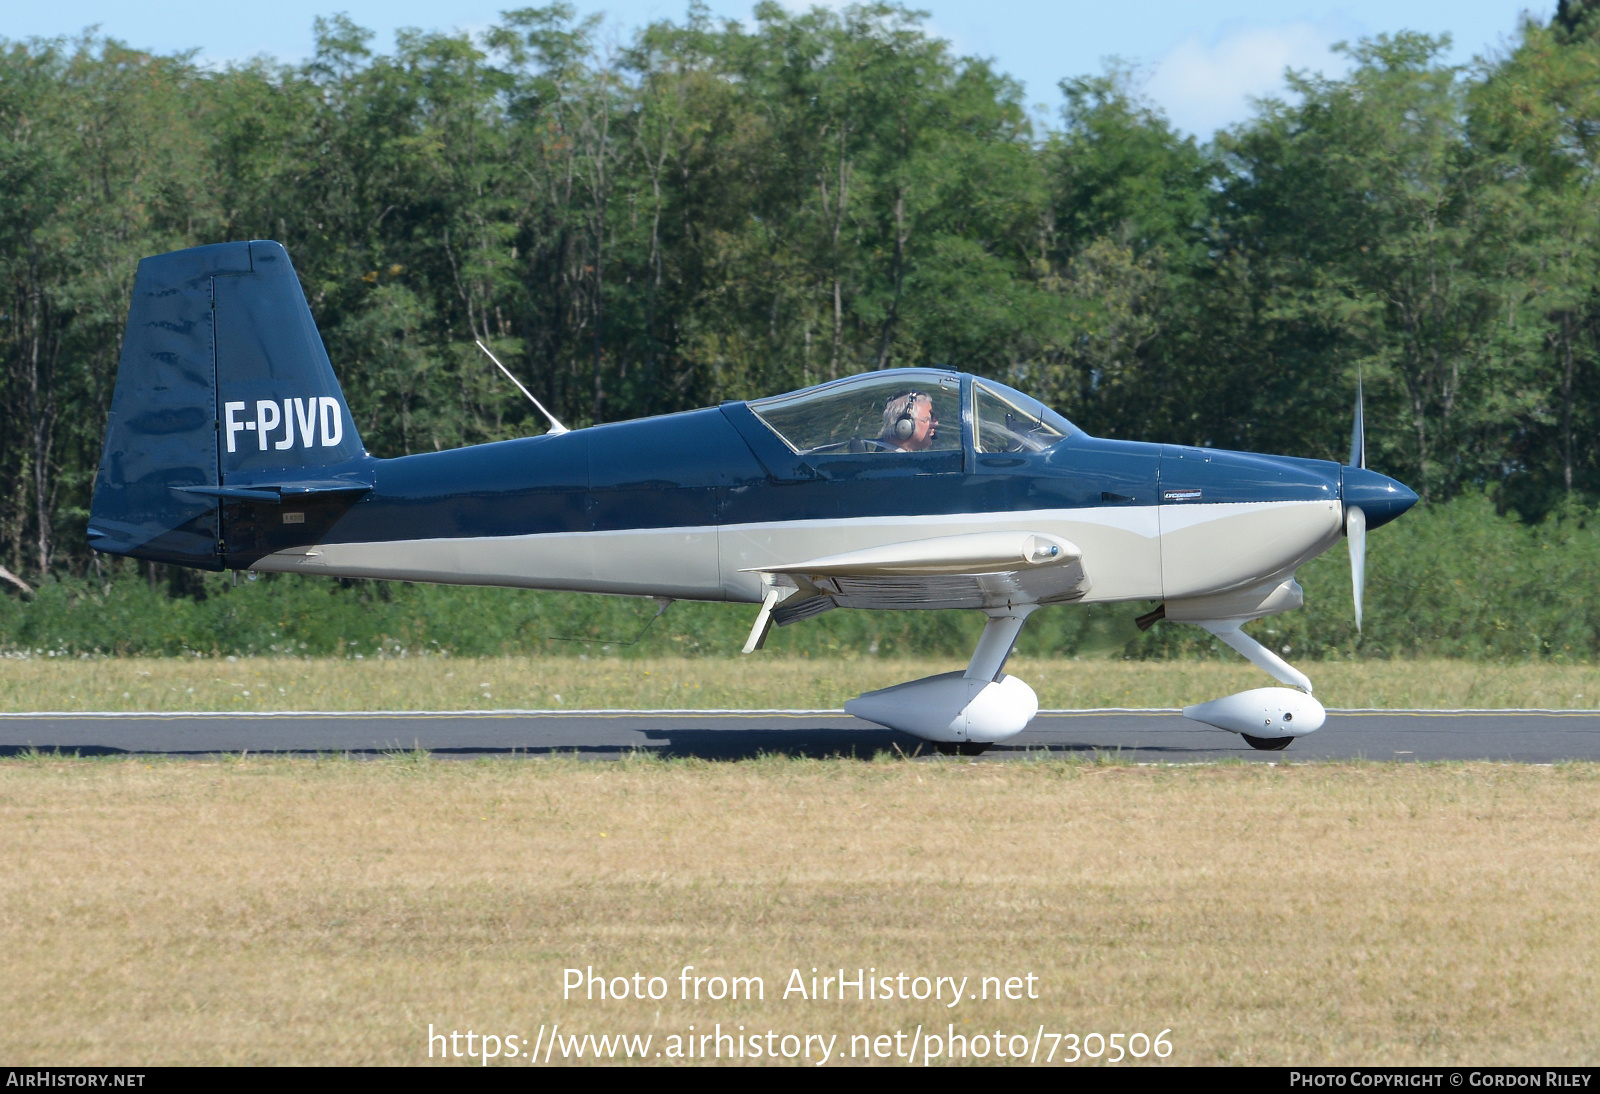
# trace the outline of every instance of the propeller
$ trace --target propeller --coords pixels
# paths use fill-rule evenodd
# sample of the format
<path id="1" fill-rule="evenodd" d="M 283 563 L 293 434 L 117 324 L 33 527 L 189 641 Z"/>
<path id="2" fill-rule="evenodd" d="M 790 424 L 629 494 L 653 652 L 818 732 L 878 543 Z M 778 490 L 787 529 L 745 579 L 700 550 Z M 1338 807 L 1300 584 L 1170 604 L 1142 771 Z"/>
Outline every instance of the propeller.
<path id="1" fill-rule="evenodd" d="M 1346 504 L 1346 531 L 1350 555 L 1355 619 L 1358 633 L 1361 629 L 1364 586 L 1365 562 L 1366 514 L 1360 506 Z M 1363 391 L 1359 375 L 1349 465 L 1358 469 L 1366 470 L 1366 450 L 1364 429 Z"/>
<path id="2" fill-rule="evenodd" d="M 1358 632 L 1361 630 L 1364 586 L 1366 515 L 1360 506 L 1349 506 L 1346 515 L 1347 534 L 1351 562 L 1355 620 Z"/>

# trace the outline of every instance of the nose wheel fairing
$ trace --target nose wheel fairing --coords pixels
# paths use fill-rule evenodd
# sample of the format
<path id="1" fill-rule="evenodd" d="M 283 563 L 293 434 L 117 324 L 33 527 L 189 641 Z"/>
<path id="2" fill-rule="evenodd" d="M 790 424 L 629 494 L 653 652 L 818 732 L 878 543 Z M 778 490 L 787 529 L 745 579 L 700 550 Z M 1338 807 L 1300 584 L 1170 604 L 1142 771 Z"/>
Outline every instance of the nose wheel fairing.
<path id="1" fill-rule="evenodd" d="M 1307 693 L 1290 688 L 1269 687 L 1249 690 L 1209 702 L 1185 707 L 1183 713 L 1187 718 L 1243 735 L 1264 739 L 1295 738 L 1313 733 L 1325 723 L 1326 711 L 1320 702 Z"/>

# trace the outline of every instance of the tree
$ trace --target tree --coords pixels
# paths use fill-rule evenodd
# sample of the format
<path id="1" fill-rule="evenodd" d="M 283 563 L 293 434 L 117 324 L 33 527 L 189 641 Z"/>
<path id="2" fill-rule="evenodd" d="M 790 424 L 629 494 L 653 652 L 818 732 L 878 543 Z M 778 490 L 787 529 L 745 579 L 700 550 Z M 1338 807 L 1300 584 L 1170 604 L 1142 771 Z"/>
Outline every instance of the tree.
<path id="1" fill-rule="evenodd" d="M 1267 283 L 1255 312 L 1263 326 L 1288 328 L 1269 339 L 1280 346 L 1310 346 L 1317 352 L 1280 357 L 1283 366 L 1302 372 L 1297 412 L 1318 408 L 1315 420 L 1328 421 L 1334 408 L 1312 392 L 1352 396 L 1357 369 L 1368 378 L 1369 423 L 1377 423 L 1374 459 L 1406 475 L 1424 499 L 1447 497 L 1466 483 L 1486 480 L 1501 454 L 1493 441 L 1517 360 L 1503 346 L 1500 319 L 1508 279 L 1507 194 L 1492 158 L 1478 154 L 1466 140 L 1466 99 L 1460 70 L 1436 60 L 1448 41 L 1404 32 L 1348 48 L 1358 67 L 1343 80 L 1291 75 L 1299 104 L 1266 103 L 1259 120 L 1221 139 L 1229 173 L 1219 214 L 1218 241 L 1246 256 L 1255 281 Z M 1328 429 L 1325 455 L 1337 454 L 1336 431 Z M 1399 415 L 1407 429 L 1391 432 L 1382 426 Z"/>
<path id="2" fill-rule="evenodd" d="M 1189 408 L 1204 405 L 1228 361 L 1186 362 L 1187 302 L 1206 257 L 1202 242 L 1213 166 L 1192 139 L 1178 135 L 1158 109 L 1137 94 L 1130 70 L 1113 63 L 1103 76 L 1062 80 L 1064 126 L 1042 149 L 1049 176 L 1049 207 L 1041 231 L 1040 264 L 1046 288 L 1056 297 L 1039 367 L 1029 370 L 1025 382 L 1089 430 L 1115 436 L 1190 439 Z"/>
<path id="3" fill-rule="evenodd" d="M 204 141 L 192 122 L 199 78 L 186 56 L 158 57 L 87 38 L 0 47 L 0 183 L 8 197 L 0 233 L 0 430 L 10 442 L 0 450 L 0 479 L 7 483 L 4 522 L 14 567 L 21 569 L 27 539 L 29 560 L 40 574 L 49 571 L 57 556 L 64 520 L 71 527 L 72 552 L 82 559 L 82 527 L 110 394 L 136 258 L 184 244 L 193 232 L 214 225 L 215 207 L 202 155 Z"/>
<path id="4" fill-rule="evenodd" d="M 1580 484 L 1595 489 L 1593 436 L 1600 391 L 1595 359 L 1600 356 L 1600 204 L 1600 87 L 1594 79 L 1600 68 L 1600 38 L 1582 28 L 1594 26 L 1594 12 L 1579 3 L 1563 3 L 1548 28 L 1526 22 L 1520 46 L 1502 63 L 1487 71 L 1472 95 L 1475 139 L 1514 165 L 1510 179 L 1522 189 L 1518 251 L 1525 270 L 1520 301 L 1525 340 L 1533 344 L 1539 361 L 1533 397 L 1517 416 L 1514 429 L 1513 502 L 1530 515 L 1541 515 L 1557 492 L 1569 497 Z"/>

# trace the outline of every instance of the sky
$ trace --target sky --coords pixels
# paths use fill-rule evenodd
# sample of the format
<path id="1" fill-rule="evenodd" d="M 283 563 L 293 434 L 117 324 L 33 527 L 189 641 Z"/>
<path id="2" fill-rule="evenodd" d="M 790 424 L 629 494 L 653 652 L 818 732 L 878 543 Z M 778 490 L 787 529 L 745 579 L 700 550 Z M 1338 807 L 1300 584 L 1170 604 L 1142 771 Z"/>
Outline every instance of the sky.
<path id="1" fill-rule="evenodd" d="M 1452 37 L 1448 60 L 1461 65 L 1508 50 L 1525 13 L 1547 20 L 1556 0 L 1535 0 L 1529 7 L 1502 0 L 1351 0 L 1335 4 L 1306 0 L 1124 0 L 924 0 L 906 5 L 928 11 L 927 31 L 951 42 L 957 54 L 985 57 L 1024 84 L 1026 100 L 1046 122 L 1054 120 L 1062 100 L 1057 85 L 1062 78 L 1102 72 L 1109 57 L 1133 66 L 1145 92 L 1179 128 L 1203 139 L 1250 116 L 1252 98 L 1284 94 L 1283 71 L 1289 67 L 1336 75 L 1345 70 L 1344 58 L 1329 51 L 1333 44 L 1407 29 Z M 200 59 L 217 65 L 264 54 L 289 62 L 304 60 L 312 48 L 312 19 L 341 11 L 376 33 L 374 47 L 387 51 L 398 27 L 479 32 L 495 22 L 501 10 L 530 5 L 522 0 L 274 0 L 270 3 L 197 5 L 191 0 L 54 0 L 49 4 L 0 0 L 0 38 L 73 36 L 91 25 L 136 47 L 164 53 L 195 49 Z M 633 29 L 658 19 L 682 20 L 688 0 L 572 0 L 581 14 L 603 13 L 613 41 L 626 41 Z M 708 0 L 711 11 L 722 18 L 749 19 L 753 0 Z M 784 0 L 795 11 L 811 4 Z"/>

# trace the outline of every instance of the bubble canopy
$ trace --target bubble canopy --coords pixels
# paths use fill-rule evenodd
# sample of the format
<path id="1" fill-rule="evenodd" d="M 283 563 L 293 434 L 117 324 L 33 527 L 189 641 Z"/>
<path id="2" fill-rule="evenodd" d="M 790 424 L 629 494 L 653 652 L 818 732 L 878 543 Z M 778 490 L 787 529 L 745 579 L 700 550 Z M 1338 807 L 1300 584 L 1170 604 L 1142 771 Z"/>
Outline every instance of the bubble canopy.
<path id="1" fill-rule="evenodd" d="M 981 453 L 1039 452 L 1080 431 L 1063 417 L 1034 398 L 1000 384 L 974 378 L 972 399 L 974 448 Z"/>
<path id="2" fill-rule="evenodd" d="M 1067 420 L 1032 397 L 995 382 L 941 370 L 901 369 L 858 375 L 792 393 L 751 401 L 748 407 L 796 453 L 805 456 L 851 453 L 923 451 L 954 452 L 962 450 L 963 416 L 967 411 L 977 452 L 1040 451 L 1079 431 Z M 970 381 L 965 399 L 962 380 Z"/>

